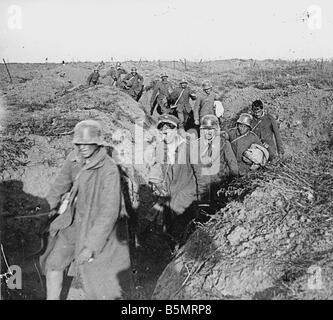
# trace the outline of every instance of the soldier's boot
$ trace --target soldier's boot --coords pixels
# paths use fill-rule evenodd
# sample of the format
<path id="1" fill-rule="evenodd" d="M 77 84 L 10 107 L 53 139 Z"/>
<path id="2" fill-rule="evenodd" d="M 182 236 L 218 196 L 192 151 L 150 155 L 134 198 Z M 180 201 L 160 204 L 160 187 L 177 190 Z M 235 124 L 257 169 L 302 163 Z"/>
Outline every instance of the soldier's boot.
<path id="1" fill-rule="evenodd" d="M 47 295 L 46 299 L 49 300 L 60 300 L 60 294 L 62 289 L 63 275 L 63 271 L 53 270 L 47 270 L 46 277 L 46 283 Z"/>

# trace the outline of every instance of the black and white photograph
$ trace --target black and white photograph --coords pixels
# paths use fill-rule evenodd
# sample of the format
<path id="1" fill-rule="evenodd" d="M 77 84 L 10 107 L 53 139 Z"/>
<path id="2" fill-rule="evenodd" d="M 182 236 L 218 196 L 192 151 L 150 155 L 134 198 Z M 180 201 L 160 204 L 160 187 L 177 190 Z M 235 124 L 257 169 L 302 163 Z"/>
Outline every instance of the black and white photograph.
<path id="1" fill-rule="evenodd" d="M 157 317 L 178 315 L 217 316 L 216 301 L 237 300 L 333 300 L 333 2 L 329 0 L 264 1 L 222 0 L 0 0 L 0 300 L 121 300 L 112 313 L 124 319 L 132 316 Z"/>

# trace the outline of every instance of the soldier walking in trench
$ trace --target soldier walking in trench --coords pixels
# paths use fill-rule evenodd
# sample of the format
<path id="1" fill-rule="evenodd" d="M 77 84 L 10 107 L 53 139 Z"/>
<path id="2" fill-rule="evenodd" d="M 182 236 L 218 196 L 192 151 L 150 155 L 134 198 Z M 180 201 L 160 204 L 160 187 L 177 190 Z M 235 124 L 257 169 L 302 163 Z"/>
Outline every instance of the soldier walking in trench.
<path id="1" fill-rule="evenodd" d="M 137 72 L 137 68 L 136 67 L 132 67 L 131 69 L 131 73 L 127 74 L 122 81 L 120 85 L 121 89 L 125 92 L 129 94 L 134 100 L 139 101 L 142 95 L 144 87 L 143 82 L 143 77 Z"/>
<path id="2" fill-rule="evenodd" d="M 51 213 L 55 213 L 63 198 L 67 199 L 67 206 L 63 208 L 65 201 L 63 202 L 59 213 L 64 212 L 56 217 L 50 225 L 50 236 L 48 246 L 40 261 L 43 270 L 46 274 L 47 300 L 59 300 L 63 280 L 64 270 L 70 265 L 68 275 L 73 276 L 79 276 L 87 299 L 115 299 L 124 297 L 123 293 L 129 281 L 129 275 L 130 261 L 125 219 L 120 216 L 121 208 L 121 192 L 119 172 L 115 163 L 107 154 L 102 137 L 102 132 L 100 124 L 92 119 L 79 122 L 75 127 L 73 143 L 75 147 L 66 160 L 48 194 L 47 199 Z"/>
<path id="3" fill-rule="evenodd" d="M 161 192 L 160 200 L 154 208 L 157 216 L 162 216 L 165 230 L 170 235 L 176 239 L 176 241 L 180 241 L 185 230 L 188 224 L 195 216 L 194 203 L 197 198 L 196 184 L 194 174 L 190 162 L 190 148 L 189 139 L 182 137 L 179 133 L 179 118 L 169 114 L 159 115 L 157 128 L 161 134 L 161 138 L 156 145 L 152 157 L 153 159 L 149 175 L 149 180 L 153 182 Z"/>
<path id="4" fill-rule="evenodd" d="M 219 100 L 218 94 L 213 91 L 212 88 L 213 88 L 211 83 L 209 80 L 205 80 L 202 84 L 203 93 L 198 96 L 196 100 L 195 104 L 193 108 L 194 117 L 195 125 L 199 126 L 201 121 L 202 117 L 208 114 L 216 114 L 215 111 L 215 107 L 214 102 Z"/>
<path id="5" fill-rule="evenodd" d="M 263 104 L 261 100 L 255 100 L 252 104 L 252 113 L 253 117 L 252 126 L 252 131 L 260 138 L 262 142 L 267 148 L 270 156 L 269 160 L 275 160 L 279 156 L 283 156 L 284 152 L 282 141 L 280 133 L 278 126 L 274 117 L 265 110 Z"/>
<path id="6" fill-rule="evenodd" d="M 187 123 L 192 113 L 193 118 L 193 114 L 191 105 L 189 100 L 195 100 L 196 96 L 195 91 L 190 88 L 186 79 L 182 79 L 179 83 L 179 86 L 174 89 L 170 96 L 170 99 L 172 102 L 176 111 L 177 115 L 180 120 L 180 127 L 183 127 L 186 131 L 187 125 Z"/>
<path id="7" fill-rule="evenodd" d="M 198 199 L 201 201 L 208 201 L 213 204 L 217 189 L 222 182 L 238 176 L 238 164 L 230 143 L 220 132 L 219 119 L 214 115 L 205 115 L 202 119 L 200 129 L 202 132 L 199 139 L 191 141 L 191 162 L 194 169 L 198 190 Z"/>
<path id="8" fill-rule="evenodd" d="M 250 170 L 256 168 L 246 155 L 249 150 L 254 146 L 256 146 L 260 152 L 261 157 L 257 163 L 264 164 L 269 155 L 268 151 L 263 145 L 259 138 L 255 133 L 251 131 L 251 125 L 252 115 L 244 113 L 239 116 L 236 127 L 230 129 L 223 133 L 230 142 L 235 155 L 237 160 L 239 171 L 239 175 L 244 175 Z"/>
<path id="9" fill-rule="evenodd" d="M 169 76 L 165 73 L 161 73 L 161 81 L 157 82 L 155 86 L 151 97 L 150 104 L 151 109 L 150 111 L 150 115 L 153 115 L 154 110 L 157 105 L 157 112 L 160 114 L 166 113 L 170 113 L 170 111 L 174 111 L 168 107 L 168 102 L 171 94 L 173 90 L 172 84 L 167 80 Z"/>
<path id="10" fill-rule="evenodd" d="M 99 70 L 97 69 L 95 69 L 89 76 L 87 80 L 88 87 L 89 86 L 93 85 L 95 86 L 99 83 L 100 73 L 99 75 Z"/>
<path id="11" fill-rule="evenodd" d="M 127 71 L 122 67 L 120 62 L 117 62 L 115 68 L 113 65 L 106 75 L 107 77 L 109 74 L 112 80 L 112 85 L 115 86 L 119 86 L 121 82 L 122 76 L 123 75 L 127 74 Z"/>

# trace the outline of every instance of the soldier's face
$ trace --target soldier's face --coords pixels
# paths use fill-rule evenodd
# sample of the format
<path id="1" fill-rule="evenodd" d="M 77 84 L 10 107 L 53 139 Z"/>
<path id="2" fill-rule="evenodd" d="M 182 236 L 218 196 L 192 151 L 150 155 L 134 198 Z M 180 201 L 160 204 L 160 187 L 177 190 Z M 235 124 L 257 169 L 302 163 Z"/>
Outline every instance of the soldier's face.
<path id="1" fill-rule="evenodd" d="M 184 90 L 187 86 L 187 83 L 182 83 L 181 86 Z"/>
<path id="2" fill-rule="evenodd" d="M 263 112 L 263 109 L 257 108 L 252 110 L 253 115 L 257 118 L 261 117 Z"/>
<path id="3" fill-rule="evenodd" d="M 238 123 L 237 126 L 238 130 L 241 135 L 245 134 L 250 130 L 249 126 L 246 126 L 248 125 Z"/>
<path id="4" fill-rule="evenodd" d="M 213 139 L 215 137 L 216 133 L 216 129 L 212 128 L 205 128 L 207 129 L 203 129 L 203 134 L 205 139 L 209 141 Z"/>
<path id="5" fill-rule="evenodd" d="M 177 127 L 172 125 L 166 124 L 165 124 L 161 126 L 160 131 L 162 135 L 162 140 L 166 143 L 168 144 L 174 142 L 177 135 Z"/>
<path id="6" fill-rule="evenodd" d="M 78 149 L 82 157 L 86 159 L 91 157 L 95 152 L 98 148 L 98 145 L 94 144 L 78 144 Z"/>

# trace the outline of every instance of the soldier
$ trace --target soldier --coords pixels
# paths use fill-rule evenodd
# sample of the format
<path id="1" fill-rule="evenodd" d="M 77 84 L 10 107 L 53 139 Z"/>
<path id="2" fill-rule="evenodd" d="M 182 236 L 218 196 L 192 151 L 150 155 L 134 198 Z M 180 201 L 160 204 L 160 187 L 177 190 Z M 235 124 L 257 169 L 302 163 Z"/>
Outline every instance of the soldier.
<path id="1" fill-rule="evenodd" d="M 192 108 L 189 99 L 194 100 L 196 99 L 196 95 L 194 90 L 192 90 L 188 87 L 188 83 L 186 79 L 182 79 L 179 84 L 180 84 L 171 94 L 170 99 L 175 109 L 176 109 L 177 115 L 180 120 L 180 127 L 184 127 L 185 129 L 188 120 L 192 112 Z"/>
<path id="2" fill-rule="evenodd" d="M 257 135 L 251 131 L 251 124 L 252 116 L 246 113 L 242 113 L 237 121 L 237 126 L 227 131 L 226 137 L 228 138 L 237 160 L 240 175 L 245 175 L 249 171 L 251 167 L 251 163 L 244 161 L 243 154 L 244 156 L 244 152 L 251 148 L 251 144 L 256 144 L 262 147 L 264 147 Z"/>
<path id="3" fill-rule="evenodd" d="M 98 69 L 94 69 L 93 73 L 90 74 L 87 80 L 87 83 L 89 86 L 93 84 L 95 86 L 99 83 L 99 79 L 100 75 Z"/>
<path id="4" fill-rule="evenodd" d="M 252 127 L 252 131 L 255 132 L 269 152 L 270 160 L 272 160 L 279 156 L 283 156 L 284 152 L 282 141 L 278 126 L 274 117 L 265 110 L 263 104 L 261 100 L 255 100 L 252 104 L 252 112 L 253 118 Z"/>
<path id="5" fill-rule="evenodd" d="M 143 78 L 139 73 L 138 75 L 136 66 L 131 68 L 131 73 L 127 74 L 124 78 L 121 83 L 121 87 L 123 91 L 128 93 L 134 100 L 139 101 L 143 92 L 144 85 L 143 84 Z"/>
<path id="6" fill-rule="evenodd" d="M 69 266 L 69 276 L 80 276 L 87 299 L 114 299 L 122 297 L 122 289 L 119 283 L 118 276 L 120 272 L 126 273 L 130 266 L 129 252 L 125 219 L 120 218 L 121 202 L 121 195 L 120 176 L 116 164 L 107 154 L 102 137 L 101 127 L 99 123 L 93 120 L 84 120 L 75 125 L 73 143 L 75 147 L 66 160 L 48 194 L 47 200 L 53 215 L 65 195 L 67 206 L 62 205 L 58 211 L 63 214 L 57 216 L 50 226 L 50 240 L 47 250 L 41 258 L 41 263 L 46 274 L 47 300 L 58 300 L 61 293 L 64 270 Z"/>
<path id="7" fill-rule="evenodd" d="M 157 104 L 158 108 L 159 114 L 164 113 L 170 111 L 165 110 L 165 98 L 168 102 L 173 89 L 173 88 L 172 84 L 167 80 L 169 76 L 165 73 L 161 73 L 161 81 L 158 82 L 155 86 L 151 97 L 150 104 L 151 108 L 150 115 L 152 115 Z"/>
<path id="8" fill-rule="evenodd" d="M 122 75 L 128 74 L 127 73 L 127 71 L 122 67 L 120 62 L 117 62 L 115 68 L 113 65 L 110 70 L 107 74 L 108 75 L 110 75 L 112 79 L 112 85 L 115 86 L 119 86 L 120 84 L 122 79 Z"/>
<path id="9" fill-rule="evenodd" d="M 190 149 L 189 139 L 185 139 L 178 133 L 179 119 L 173 115 L 165 114 L 160 116 L 159 115 L 157 127 L 161 135 L 161 139 L 157 143 L 153 155 L 153 159 L 150 171 L 149 179 L 155 183 L 161 192 L 161 198 L 156 209 L 163 213 L 166 226 L 166 231 L 174 237 L 180 239 L 188 223 L 193 217 L 193 211 L 190 206 L 197 198 L 197 192 L 194 174 L 190 162 Z"/>
<path id="10" fill-rule="evenodd" d="M 192 141 L 191 146 L 191 162 L 193 166 L 196 178 L 198 189 L 198 196 L 200 200 L 207 200 L 214 201 L 214 196 L 220 183 L 232 177 L 238 176 L 238 164 L 230 143 L 220 132 L 219 119 L 214 115 L 205 115 L 202 119 L 200 129 L 202 131 L 200 139 Z"/>
<path id="11" fill-rule="evenodd" d="M 210 81 L 206 80 L 202 82 L 203 94 L 199 95 L 197 99 L 193 108 L 194 117 L 195 125 L 199 125 L 201 120 L 204 115 L 211 114 L 215 114 L 215 109 L 214 102 L 219 100 L 219 99 L 218 95 L 214 92 L 212 90 L 212 85 Z"/>

